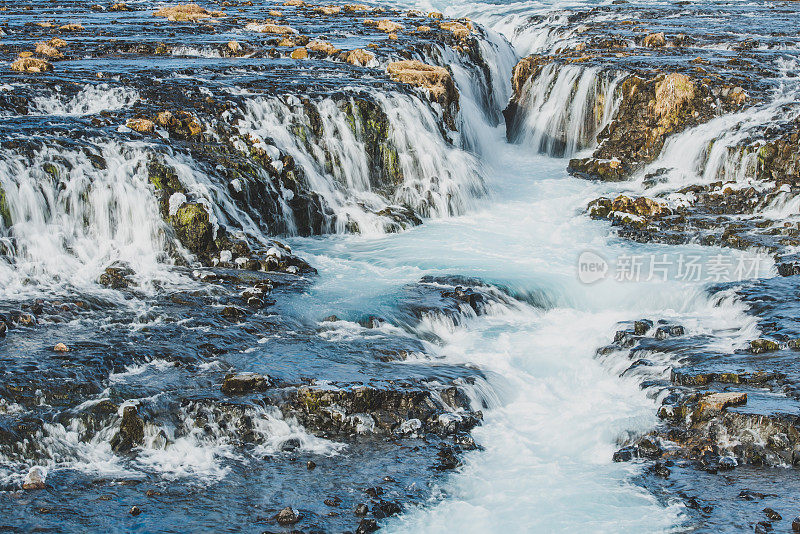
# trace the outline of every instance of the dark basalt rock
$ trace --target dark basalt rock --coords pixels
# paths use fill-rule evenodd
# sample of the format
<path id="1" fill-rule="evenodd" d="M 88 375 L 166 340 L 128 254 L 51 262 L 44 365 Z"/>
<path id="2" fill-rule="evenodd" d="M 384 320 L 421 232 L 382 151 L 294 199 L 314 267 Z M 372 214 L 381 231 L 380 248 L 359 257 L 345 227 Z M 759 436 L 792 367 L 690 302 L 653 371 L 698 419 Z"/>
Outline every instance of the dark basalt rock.
<path id="1" fill-rule="evenodd" d="M 384 435 L 426 433 L 449 435 L 469 430 L 481 422 L 482 415 L 478 412 L 469 411 L 468 400 L 456 387 L 446 388 L 439 393 L 440 400 L 429 390 L 410 387 L 402 389 L 383 389 L 366 386 L 354 386 L 346 389 L 319 389 L 311 387 L 301 387 L 288 402 L 280 407 L 286 416 L 294 416 L 309 430 L 334 435 L 354 435 L 361 431 L 370 431 Z"/>
<path id="2" fill-rule="evenodd" d="M 356 534 L 367 534 L 378 531 L 378 527 L 377 522 L 373 519 L 366 518 L 361 520 L 356 530 Z"/>
<path id="3" fill-rule="evenodd" d="M 140 416 L 135 406 L 126 406 L 123 411 L 123 415 L 118 433 L 112 438 L 111 443 L 112 450 L 119 453 L 129 452 L 132 448 L 142 444 L 144 437 L 144 423 Z"/>
<path id="4" fill-rule="evenodd" d="M 98 282 L 102 285 L 115 289 L 122 289 L 127 288 L 134 283 L 132 279 L 135 273 L 127 264 L 120 263 L 118 262 L 105 269 L 104 273 L 100 275 Z"/>
<path id="5" fill-rule="evenodd" d="M 247 394 L 257 392 L 264 392 L 272 386 L 270 377 L 253 373 L 241 373 L 239 374 L 230 374 L 226 376 L 222 383 L 221 390 L 225 395 L 236 395 Z"/>
<path id="6" fill-rule="evenodd" d="M 275 517 L 275 518 L 279 525 L 288 526 L 296 524 L 300 520 L 300 516 L 290 507 L 286 507 L 279 512 Z"/>

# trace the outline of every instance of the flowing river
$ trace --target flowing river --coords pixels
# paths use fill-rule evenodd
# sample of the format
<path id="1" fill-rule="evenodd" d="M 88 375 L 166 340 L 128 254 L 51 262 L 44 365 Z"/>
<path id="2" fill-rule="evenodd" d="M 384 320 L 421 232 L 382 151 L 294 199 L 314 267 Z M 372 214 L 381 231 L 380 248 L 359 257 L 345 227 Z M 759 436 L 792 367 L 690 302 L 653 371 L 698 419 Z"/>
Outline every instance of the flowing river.
<path id="1" fill-rule="evenodd" d="M 80 19 L 92 31 L 40 86 L 6 72 L 0 80 L 0 127 L 7 139 L 0 146 L 0 288 L 4 301 L 0 387 L 0 530 L 86 532 L 263 531 L 267 529 L 354 530 L 364 514 L 351 511 L 372 498 L 370 515 L 385 532 L 588 532 L 737 531 L 753 523 L 733 502 L 699 514 L 689 502 L 718 484 L 680 470 L 673 487 L 653 477 L 650 463 L 614 461 L 616 451 L 656 429 L 678 355 L 735 353 L 760 336 L 764 324 L 728 283 L 776 277 L 774 257 L 752 247 L 726 248 L 691 240 L 670 244 L 621 237 L 609 221 L 590 216 L 586 208 L 595 198 L 660 194 L 676 207 L 695 201 L 683 186 L 730 179 L 735 188 L 750 187 L 760 156 L 736 148 L 797 111 L 796 46 L 771 43 L 798 19 L 792 8 L 785 19 L 750 2 L 705 3 L 685 13 L 682 2 L 589 3 L 524 1 L 516 2 L 411 2 L 401 7 L 472 20 L 477 43 L 468 55 L 452 45 L 419 45 L 409 57 L 448 66 L 459 97 L 457 113 L 382 78 L 384 61 L 407 57 L 392 42 L 371 48 L 378 56 L 346 70 L 324 57 L 297 70 L 297 61 L 264 50 L 297 45 L 265 41 L 263 26 L 237 21 L 194 34 L 191 21 L 176 29 L 152 23 L 153 2 L 130 2 L 131 10 L 31 3 L 30 10 L 9 9 L 1 30 L 7 55 L 44 38 L 32 21 Z M 623 102 L 624 64 L 549 63 L 525 87 L 513 125 L 503 111 L 514 95 L 511 70 L 526 56 L 556 54 L 581 40 L 580 25 L 636 19 L 640 7 L 654 24 L 695 36 L 712 19 L 724 43 L 695 45 L 709 53 L 730 53 L 729 42 L 755 35 L 774 73 L 758 103 L 668 136 L 662 152 L 626 181 L 587 180 L 566 172 L 572 158 L 590 157 Z M 300 395 L 304 388 L 352 392 L 363 386 L 420 393 L 435 410 L 428 420 L 381 409 L 351 407 L 343 395 L 320 415 Z M 366 47 L 374 37 L 336 18 L 308 18 L 296 7 L 236 2 L 218 7 L 247 20 L 264 19 L 264 9 L 286 10 L 277 21 L 326 37 L 340 49 Z M 613 344 L 634 320 L 668 334 L 661 347 L 633 353 Z M 183 105 L 210 131 L 199 145 L 189 118 L 139 128 L 132 120 Z M 216 240 L 195 248 L 181 219 L 190 209 L 201 209 Z M 796 197 L 786 189 L 759 213 L 795 224 Z M 220 390 L 235 372 L 268 377 L 256 391 Z M 429 467 L 451 443 L 461 443 L 457 469 Z M 481 307 L 446 300 L 463 285 L 482 294 Z M 236 240 L 273 258 L 251 270 Z M 764 389 L 765 407 L 797 404 Z M 460 404 L 446 400 L 451 384 L 466 398 Z M 742 467 L 747 484 L 767 479 Z M 792 478 L 790 467 L 775 475 L 775 485 Z M 706 271 L 687 277 L 687 260 Z M 284 505 L 300 514 L 282 521 Z M 238 58 L 228 41 L 246 46 Z M 103 282 L 102 272 L 126 281 Z"/>

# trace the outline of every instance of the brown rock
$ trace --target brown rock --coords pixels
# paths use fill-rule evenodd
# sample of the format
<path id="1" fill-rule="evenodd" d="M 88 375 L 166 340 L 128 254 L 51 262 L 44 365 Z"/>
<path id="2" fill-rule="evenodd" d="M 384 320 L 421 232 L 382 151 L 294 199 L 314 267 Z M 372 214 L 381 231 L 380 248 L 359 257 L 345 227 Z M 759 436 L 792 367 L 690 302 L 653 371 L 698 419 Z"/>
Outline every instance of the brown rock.
<path id="1" fill-rule="evenodd" d="M 365 66 L 375 59 L 375 55 L 370 52 L 363 49 L 355 49 L 357 50 L 352 50 L 344 54 L 344 61 L 352 65 L 359 66 Z"/>
<path id="2" fill-rule="evenodd" d="M 63 343 L 57 343 L 54 347 L 54 351 L 63 353 L 68 352 L 69 352 L 70 349 Z"/>
<path id="3" fill-rule="evenodd" d="M 155 127 L 154 122 L 148 119 L 140 118 L 135 119 L 130 119 L 126 122 L 126 126 L 131 129 L 138 132 L 143 133 L 150 133 L 154 131 Z"/>
<path id="4" fill-rule="evenodd" d="M 384 19 L 377 21 L 369 19 L 364 21 L 364 25 L 372 26 L 381 31 L 388 33 L 394 33 L 402 29 L 403 25 L 392 21 L 388 19 Z"/>
<path id="5" fill-rule="evenodd" d="M 334 15 L 339 13 L 343 10 L 341 6 L 333 5 L 326 6 L 320 6 L 315 8 L 316 12 L 326 15 Z"/>
<path id="6" fill-rule="evenodd" d="M 58 28 L 61 31 L 75 32 L 82 31 L 85 29 L 82 25 L 74 23 L 63 25 Z"/>
<path id="7" fill-rule="evenodd" d="M 396 81 L 427 89 L 432 99 L 441 104 L 447 109 L 451 103 L 458 103 L 458 94 L 449 71 L 443 67 L 429 65 L 416 60 L 393 61 L 387 65 L 387 70 L 391 78 Z"/>
<path id="8" fill-rule="evenodd" d="M 238 374 L 229 374 L 224 379 L 221 388 L 222 393 L 228 395 L 239 394 L 243 394 L 266 391 L 270 387 L 271 383 L 268 376 L 252 373 L 240 373 Z"/>
<path id="9" fill-rule="evenodd" d="M 13 62 L 10 67 L 14 71 L 30 73 L 41 73 L 51 71 L 53 69 L 52 64 L 45 60 L 31 57 L 21 57 Z"/>
<path id="10" fill-rule="evenodd" d="M 655 115 L 660 117 L 663 123 L 672 123 L 671 117 L 680 109 L 682 105 L 692 100 L 695 94 L 695 89 L 694 84 L 688 76 L 678 73 L 671 73 L 664 77 L 664 79 L 657 83 L 655 89 L 655 100 L 653 104 L 653 111 Z"/>
<path id="11" fill-rule="evenodd" d="M 307 59 L 308 55 L 307 49 L 305 48 L 297 48 L 291 52 L 290 57 L 293 59 Z"/>
<path id="12" fill-rule="evenodd" d="M 320 40 L 315 39 L 311 41 L 306 45 L 306 49 L 311 51 L 324 53 L 329 56 L 336 54 L 340 52 L 340 50 L 336 48 L 328 41 Z"/>
<path id="13" fill-rule="evenodd" d="M 177 4 L 179 5 L 170 6 L 159 9 L 153 13 L 154 16 L 167 18 L 168 21 L 177 22 L 194 21 L 216 17 L 221 17 L 225 16 L 223 12 L 217 11 L 209 11 L 202 7 L 196 4 Z"/>
<path id="14" fill-rule="evenodd" d="M 33 466 L 27 474 L 22 484 L 22 488 L 29 491 L 36 490 L 40 490 L 45 488 L 45 481 L 46 475 L 44 471 L 41 467 Z"/>
<path id="15" fill-rule="evenodd" d="M 658 33 L 651 33 L 644 37 L 643 44 L 645 47 L 656 48 L 664 47 L 666 43 L 665 38 L 665 34 L 662 32 Z"/>
<path id="16" fill-rule="evenodd" d="M 285 35 L 297 33 L 294 29 L 288 26 L 279 25 L 271 23 L 257 23 L 255 24 L 251 24 L 246 27 L 247 29 L 261 33 L 265 33 L 281 35 Z"/>
<path id="17" fill-rule="evenodd" d="M 727 407 L 744 405 L 747 401 L 747 394 L 742 392 L 720 392 L 705 395 L 699 401 L 696 409 L 693 415 L 693 420 L 698 421 L 702 421 L 720 413 Z"/>
<path id="18" fill-rule="evenodd" d="M 455 37 L 459 39 L 463 39 L 469 37 L 471 33 L 471 27 L 461 23 L 453 21 L 454 22 L 443 22 L 439 24 L 440 29 L 451 32 Z"/>
<path id="19" fill-rule="evenodd" d="M 286 507 L 279 512 L 275 517 L 275 518 L 279 524 L 284 526 L 296 524 L 300 519 L 297 513 L 290 507 Z"/>
<path id="20" fill-rule="evenodd" d="M 59 59 L 63 58 L 63 54 L 55 47 L 45 42 L 41 42 L 36 44 L 35 53 L 41 55 L 55 59 Z"/>

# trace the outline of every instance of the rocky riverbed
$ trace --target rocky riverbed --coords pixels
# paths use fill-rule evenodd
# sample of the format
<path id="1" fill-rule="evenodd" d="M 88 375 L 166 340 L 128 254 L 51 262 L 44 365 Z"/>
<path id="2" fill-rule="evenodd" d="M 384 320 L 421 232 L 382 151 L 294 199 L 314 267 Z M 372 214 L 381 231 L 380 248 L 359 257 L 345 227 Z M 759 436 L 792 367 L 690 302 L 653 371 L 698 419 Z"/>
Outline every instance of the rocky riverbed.
<path id="1" fill-rule="evenodd" d="M 0 7 L 0 247 L 0 528 L 12 531 L 351 531 L 539 530 L 722 531 L 800 529 L 794 470 L 800 462 L 800 330 L 796 323 L 798 220 L 798 7 L 791 3 L 621 2 L 565 8 L 519 3 L 441 5 L 441 12 L 410 4 L 316 4 L 302 1 L 171 4 L 146 1 L 89 5 L 31 2 Z M 718 270 L 716 277 L 579 282 L 578 256 L 588 250 L 597 257 L 694 256 Z M 761 269 L 735 273 L 731 266 L 752 258 Z M 611 494 L 615 510 L 597 508 Z"/>

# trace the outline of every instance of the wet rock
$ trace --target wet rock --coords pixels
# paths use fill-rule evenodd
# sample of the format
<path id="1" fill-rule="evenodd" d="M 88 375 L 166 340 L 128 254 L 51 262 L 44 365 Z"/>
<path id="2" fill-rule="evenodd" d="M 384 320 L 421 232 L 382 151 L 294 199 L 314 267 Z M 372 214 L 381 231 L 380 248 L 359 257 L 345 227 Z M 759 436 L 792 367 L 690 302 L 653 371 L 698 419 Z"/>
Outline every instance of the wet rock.
<path id="1" fill-rule="evenodd" d="M 713 393 L 707 394 L 701 397 L 693 414 L 693 420 L 700 421 L 709 418 L 722 412 L 725 408 L 733 406 L 740 406 L 747 403 L 747 393 L 739 392 L 722 392 L 720 393 Z"/>
<path id="2" fill-rule="evenodd" d="M 308 430 L 336 435 L 352 435 L 371 432 L 387 435 L 401 433 L 411 427 L 409 421 L 419 420 L 419 426 L 413 433 L 432 433 L 442 435 L 449 435 L 470 430 L 480 422 L 482 414 L 469 411 L 468 402 L 456 395 L 449 398 L 458 406 L 448 406 L 430 391 L 417 388 L 387 389 L 360 386 L 343 389 L 320 389 L 309 387 L 300 387 L 293 398 L 280 407 L 286 416 L 295 416 Z"/>
<path id="3" fill-rule="evenodd" d="M 381 519 L 401 513 L 402 510 L 398 502 L 381 500 L 379 502 L 373 505 L 372 512 L 376 519 Z"/>
<path id="4" fill-rule="evenodd" d="M 142 444 L 144 439 L 144 423 L 140 416 L 135 406 L 126 406 L 124 409 L 119 431 L 115 435 L 111 441 L 112 450 L 119 453 L 129 452 L 133 448 Z"/>
<path id="5" fill-rule="evenodd" d="M 643 46 L 653 48 L 657 48 L 665 46 L 666 42 L 664 32 L 660 32 L 658 33 L 653 33 L 649 34 L 644 38 L 643 42 Z"/>
<path id="6" fill-rule="evenodd" d="M 437 470 L 442 471 L 455 469 L 462 464 L 458 458 L 458 450 L 455 448 L 448 445 L 443 445 L 437 453 L 438 462 L 433 468 Z"/>
<path id="7" fill-rule="evenodd" d="M 443 106 L 452 130 L 455 127 L 452 117 L 457 113 L 459 97 L 458 92 L 449 71 L 443 67 L 429 65 L 416 60 L 393 61 L 387 65 L 387 71 L 393 80 L 427 90 L 432 100 Z"/>
<path id="8" fill-rule="evenodd" d="M 646 334 L 653 326 L 653 322 L 649 320 L 643 319 L 644 320 L 634 321 L 634 335 L 642 336 Z"/>
<path id="9" fill-rule="evenodd" d="M 63 58 L 62 52 L 57 48 L 49 44 L 50 43 L 41 42 L 36 44 L 35 53 L 37 54 L 45 56 L 52 59 L 59 59 Z"/>
<path id="10" fill-rule="evenodd" d="M 260 23 L 258 24 L 249 24 L 246 29 L 263 33 L 279 35 L 293 35 L 297 33 L 297 31 L 288 26 L 274 24 L 272 23 Z"/>
<path id="11" fill-rule="evenodd" d="M 135 119 L 130 119 L 126 122 L 126 126 L 132 130 L 141 133 L 152 133 L 155 129 L 155 123 L 151 120 L 143 118 L 137 118 Z"/>
<path id="12" fill-rule="evenodd" d="M 765 339 L 757 339 L 750 342 L 750 351 L 754 354 L 760 354 L 768 352 L 772 352 L 776 351 L 780 349 L 780 345 L 776 342 L 771 340 Z"/>
<path id="13" fill-rule="evenodd" d="M 182 22 L 189 21 L 194 22 L 199 20 L 208 19 L 215 17 L 223 17 L 225 13 L 218 11 L 209 11 L 202 7 L 196 4 L 178 4 L 178 5 L 163 7 L 152 14 L 157 17 L 163 17 L 172 22 Z"/>
<path id="14" fill-rule="evenodd" d="M 374 27 L 378 30 L 390 34 L 395 33 L 403 28 L 402 24 L 386 19 L 379 20 L 377 21 L 368 19 L 363 21 L 365 25 Z"/>
<path id="15" fill-rule="evenodd" d="M 369 509 L 367 505 L 363 503 L 359 503 L 361 504 L 358 504 L 354 512 L 355 515 L 360 516 L 366 516 L 369 511 Z"/>
<path id="16" fill-rule="evenodd" d="M 10 66 L 11 70 L 27 73 L 42 73 L 54 70 L 52 64 L 45 60 L 32 57 L 22 57 L 12 62 Z"/>
<path id="17" fill-rule="evenodd" d="M 343 53 L 342 57 L 344 61 L 352 65 L 362 67 L 366 66 L 375 59 L 375 55 L 372 53 L 363 49 L 356 49 Z"/>
<path id="18" fill-rule="evenodd" d="M 679 325 L 671 325 L 669 326 L 661 326 L 657 328 L 654 337 L 659 340 L 664 340 L 673 337 L 678 337 L 684 335 L 684 328 Z"/>
<path id="19" fill-rule="evenodd" d="M 290 57 L 293 59 L 307 59 L 308 57 L 308 53 L 306 48 L 297 48 L 291 52 Z"/>
<path id="20" fill-rule="evenodd" d="M 364 518 L 360 522 L 356 530 L 356 534 L 367 534 L 378 531 L 378 527 L 377 523 L 374 519 Z"/>
<path id="21" fill-rule="evenodd" d="M 214 251 L 213 229 L 206 207 L 199 203 L 185 203 L 169 218 L 181 244 L 194 254 L 206 256 Z"/>
<path id="22" fill-rule="evenodd" d="M 62 353 L 69 352 L 70 349 L 63 343 L 57 343 L 54 347 L 53 351 Z"/>
<path id="23" fill-rule="evenodd" d="M 472 31 L 471 23 L 467 22 L 463 23 L 458 21 L 448 21 L 439 23 L 439 29 L 450 32 L 458 39 L 466 39 L 471 35 Z"/>
<path id="24" fill-rule="evenodd" d="M 284 507 L 275 517 L 276 520 L 280 525 L 287 526 L 293 525 L 300 521 L 300 516 L 290 507 Z"/>
<path id="25" fill-rule="evenodd" d="M 338 507 L 341 505 L 342 499 L 338 497 L 334 497 L 332 498 L 328 498 L 323 501 L 323 503 L 327 506 L 334 507 Z"/>
<path id="26" fill-rule="evenodd" d="M 773 531 L 773 526 L 768 522 L 761 521 L 757 523 L 755 527 L 755 533 L 760 534 L 765 534 Z"/>
<path id="27" fill-rule="evenodd" d="M 137 516 L 141 514 L 141 509 L 137 506 L 132 506 L 130 510 L 129 511 L 130 515 L 135 516 Z"/>
<path id="28" fill-rule="evenodd" d="M 220 390 L 227 395 L 235 395 L 247 394 L 255 392 L 263 392 L 269 389 L 272 384 L 270 378 L 267 376 L 254 373 L 241 373 L 237 374 L 229 374 L 224 379 Z"/>
<path id="29" fill-rule="evenodd" d="M 29 491 L 36 490 L 40 490 L 45 488 L 46 473 L 42 467 L 35 466 L 30 469 L 22 483 L 22 488 Z"/>
<path id="30" fill-rule="evenodd" d="M 800 517 L 797 517 L 792 520 L 792 525 L 791 525 L 793 533 L 794 532 L 800 532 Z"/>
<path id="31" fill-rule="evenodd" d="M 317 465 L 314 461 L 310 460 L 307 463 L 307 469 L 310 470 L 311 470 L 315 469 Z"/>
<path id="32" fill-rule="evenodd" d="M 763 511 L 769 520 L 774 521 L 778 521 L 782 520 L 782 516 L 777 512 L 771 508 L 767 507 Z"/>
<path id="33" fill-rule="evenodd" d="M 231 321 L 239 321 L 243 319 L 248 313 L 244 310 L 235 306 L 227 306 L 222 310 L 221 315 Z"/>
<path id="34" fill-rule="evenodd" d="M 105 269 L 98 279 L 98 283 L 107 287 L 114 289 L 122 289 L 127 288 L 134 284 L 133 276 L 135 275 L 134 271 L 126 264 L 117 262 Z"/>

